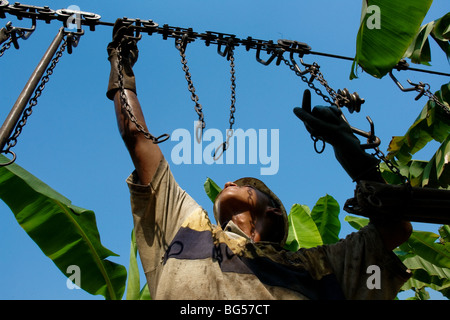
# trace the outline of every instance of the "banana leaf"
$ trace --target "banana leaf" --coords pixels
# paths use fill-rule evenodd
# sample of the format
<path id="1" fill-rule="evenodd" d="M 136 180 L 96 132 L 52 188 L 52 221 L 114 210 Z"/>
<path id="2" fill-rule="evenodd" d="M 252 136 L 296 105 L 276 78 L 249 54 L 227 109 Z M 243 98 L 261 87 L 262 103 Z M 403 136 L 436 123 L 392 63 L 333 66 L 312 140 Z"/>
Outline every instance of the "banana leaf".
<path id="1" fill-rule="evenodd" d="M 147 284 L 146 282 L 141 290 L 140 288 L 140 276 L 137 259 L 137 253 L 138 251 L 136 243 L 135 233 L 133 228 L 131 236 L 130 254 L 129 271 L 127 289 L 126 296 L 126 300 L 151 300 Z"/>
<path id="2" fill-rule="evenodd" d="M 315 223 L 318 229 L 322 239 L 323 244 L 331 244 L 335 243 L 339 241 L 339 234 L 341 227 L 339 219 L 339 215 L 340 209 L 338 202 L 331 196 L 327 194 L 326 196 L 322 197 L 318 200 L 316 204 L 313 208 L 311 212 L 311 216 Z"/>
<path id="3" fill-rule="evenodd" d="M 389 154 L 386 156 L 391 160 L 394 156 L 402 162 L 408 162 L 414 154 L 423 148 L 429 142 L 433 140 L 443 143 L 450 133 L 450 120 L 447 114 L 442 109 L 442 108 L 432 101 L 429 100 L 413 124 L 408 130 L 404 136 L 397 136 L 392 139 L 388 148 Z M 450 94 L 450 83 L 441 86 L 441 89 L 434 94 L 446 108 L 449 108 Z"/>
<path id="4" fill-rule="evenodd" d="M 431 263 L 437 267 L 442 268 L 450 269 L 450 243 L 446 242 L 436 242 L 440 236 L 432 232 L 418 231 L 413 231 L 413 232 L 409 239 L 405 243 L 400 246 L 400 249 L 407 252 L 412 252 L 416 254 L 425 260 Z"/>
<path id="5" fill-rule="evenodd" d="M 140 278 L 137 260 L 137 248 L 135 235 L 134 228 L 131 233 L 130 256 L 128 278 L 126 296 L 126 300 L 138 300 L 140 295 Z"/>
<path id="6" fill-rule="evenodd" d="M 404 56 L 411 43 L 419 31 L 422 22 L 431 5 L 432 0 L 413 0 L 403 1 L 381 0 L 363 0 L 361 21 L 357 36 L 356 53 L 350 76 L 350 79 L 357 78 L 356 71 L 358 66 L 371 75 L 377 78 L 381 78 L 387 74 Z M 374 28 L 371 21 L 375 19 L 378 20 L 378 26 Z M 375 8 L 375 11 L 371 11 L 370 8 Z"/>
<path id="7" fill-rule="evenodd" d="M 118 256 L 102 245 L 96 223 L 95 212 L 74 206 L 69 200 L 16 164 L 0 167 L 0 197 L 10 208 L 19 224 L 39 247 L 65 275 L 68 267 L 74 265 L 79 267 L 80 273 L 80 279 L 79 286 L 84 290 L 93 295 L 102 295 L 107 299 L 121 299 L 124 292 L 127 272 L 125 267 L 106 259 L 108 256 Z M 3 164 L 9 160 L 0 154 L 0 160 Z"/>
<path id="8" fill-rule="evenodd" d="M 449 299 L 448 295 L 450 287 L 450 269 L 437 267 L 437 266 L 416 255 L 408 255 L 403 259 L 400 257 L 407 268 L 411 270 L 414 276 L 411 278 L 403 285 L 401 290 L 405 291 L 413 288 L 420 289 L 427 287 L 440 292 Z"/>
<path id="9" fill-rule="evenodd" d="M 450 46 L 449 42 L 450 38 L 450 13 L 448 13 L 439 19 L 426 24 L 427 25 L 422 26 L 419 32 L 405 53 L 405 57 L 410 58 L 411 62 L 419 64 L 430 65 L 431 57 L 431 53 L 429 40 L 429 36 L 434 39 L 439 46 L 444 52 L 449 62 L 450 62 Z"/>
<path id="10" fill-rule="evenodd" d="M 204 184 L 204 189 L 206 193 L 212 202 L 214 203 L 215 199 L 222 189 L 211 179 L 209 178 L 208 177 Z"/>
<path id="11" fill-rule="evenodd" d="M 310 248 L 318 246 L 323 244 L 322 238 L 316 224 L 315 223 L 311 216 L 310 209 L 306 205 L 294 204 L 292 207 L 288 216 L 289 226 L 289 231 L 288 236 L 286 242 L 285 248 L 292 251 L 296 251 L 301 248 Z"/>

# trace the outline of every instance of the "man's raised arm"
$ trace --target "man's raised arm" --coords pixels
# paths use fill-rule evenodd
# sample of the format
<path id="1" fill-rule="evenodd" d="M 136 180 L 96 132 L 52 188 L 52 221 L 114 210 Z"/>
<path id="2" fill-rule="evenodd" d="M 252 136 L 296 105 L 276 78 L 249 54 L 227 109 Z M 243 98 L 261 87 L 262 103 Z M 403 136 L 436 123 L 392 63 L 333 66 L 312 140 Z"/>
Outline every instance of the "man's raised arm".
<path id="1" fill-rule="evenodd" d="M 119 131 L 131 156 L 133 162 L 141 184 L 149 184 L 163 156 L 158 145 L 153 143 L 153 141 L 146 138 L 138 129 L 135 123 L 133 123 L 124 108 L 124 102 L 121 96 L 121 92 L 119 82 L 119 75 L 122 74 L 122 85 L 128 106 L 135 117 L 136 122 L 141 125 L 146 132 L 149 132 L 144 117 L 141 107 L 136 94 L 135 78 L 132 68 L 138 57 L 137 40 L 132 37 L 133 33 L 132 29 L 124 25 L 121 20 L 117 20 L 113 30 L 113 40 L 108 46 L 108 59 L 111 64 L 110 76 L 108 85 L 107 96 L 109 99 L 114 101 L 115 109 Z M 122 61 L 121 73 L 119 70 L 119 54 L 121 54 L 121 63 Z"/>
<path id="2" fill-rule="evenodd" d="M 341 116 L 341 111 L 336 107 L 316 107 L 311 111 L 311 96 L 309 90 L 305 90 L 302 108 L 295 108 L 294 112 L 299 119 L 303 121 L 308 131 L 315 136 L 320 137 L 333 146 L 336 158 L 347 173 L 355 181 L 364 180 L 385 183 L 380 173 L 377 168 L 379 161 L 373 156 L 366 153 L 360 146 L 359 139 L 354 135 L 350 126 Z M 412 230 L 411 223 L 408 221 L 378 218 L 371 218 L 370 220 L 376 227 L 380 234 L 386 249 L 392 250 L 404 242 L 410 237 Z"/>

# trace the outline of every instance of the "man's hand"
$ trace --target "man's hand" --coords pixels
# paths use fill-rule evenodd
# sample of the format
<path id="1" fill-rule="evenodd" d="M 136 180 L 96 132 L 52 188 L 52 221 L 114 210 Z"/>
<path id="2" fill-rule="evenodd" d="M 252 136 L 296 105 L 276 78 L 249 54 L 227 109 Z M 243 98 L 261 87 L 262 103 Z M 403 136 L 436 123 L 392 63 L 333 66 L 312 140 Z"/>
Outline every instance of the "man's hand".
<path id="1" fill-rule="evenodd" d="M 334 149 L 336 158 L 344 169 L 353 180 L 368 180 L 384 182 L 376 167 L 379 162 L 376 158 L 366 153 L 361 147 L 359 139 L 354 135 L 350 125 L 346 122 L 342 116 L 342 111 L 336 107 L 316 107 L 311 111 L 311 94 L 309 90 L 305 90 L 303 97 L 302 108 L 294 108 L 294 112 L 297 117 L 304 122 L 306 129 L 313 135 L 332 145 Z"/>
<path id="2" fill-rule="evenodd" d="M 119 79 L 119 74 L 122 74 L 122 84 L 124 89 L 130 90 L 136 93 L 135 77 L 132 69 L 138 58 L 139 51 L 137 45 L 137 39 L 133 36 L 134 32 L 131 25 L 125 25 L 122 19 L 117 19 L 113 29 L 113 37 L 112 42 L 109 43 L 107 47 L 108 56 L 111 66 L 110 76 L 108 84 L 107 96 L 110 100 L 114 100 L 114 95 L 120 86 Z M 121 58 L 121 73 L 119 69 L 119 54 Z"/>
<path id="3" fill-rule="evenodd" d="M 306 128 L 312 135 L 317 137 L 334 146 L 353 144 L 359 146 L 359 141 L 354 135 L 350 126 L 342 117 L 342 111 L 336 107 L 328 107 L 318 106 L 311 110 L 311 94 L 309 90 L 305 90 L 303 95 L 302 108 L 294 107 L 294 112 L 297 117 L 304 122 Z"/>

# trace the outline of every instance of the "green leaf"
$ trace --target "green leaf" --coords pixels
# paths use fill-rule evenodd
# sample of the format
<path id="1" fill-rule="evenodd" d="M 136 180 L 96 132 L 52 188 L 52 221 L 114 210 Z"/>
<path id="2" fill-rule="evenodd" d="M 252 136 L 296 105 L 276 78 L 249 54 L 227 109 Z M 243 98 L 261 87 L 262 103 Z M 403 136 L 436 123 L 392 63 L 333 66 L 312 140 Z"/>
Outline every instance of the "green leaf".
<path id="1" fill-rule="evenodd" d="M 420 31 L 412 42 L 404 56 L 410 58 L 413 63 L 423 64 L 428 65 L 431 60 L 431 56 L 429 40 L 429 35 L 433 38 L 445 54 L 448 61 L 450 62 L 450 46 L 449 42 L 450 38 L 450 13 L 444 14 L 444 16 L 421 27 Z"/>
<path id="2" fill-rule="evenodd" d="M 324 244 L 330 244 L 335 243 L 339 241 L 339 234 L 341 226 L 340 224 L 339 217 L 340 208 L 338 202 L 331 196 L 327 194 L 326 196 L 320 198 L 312 209 L 311 216 L 315 223 L 318 229 Z"/>
<path id="3" fill-rule="evenodd" d="M 448 225 L 442 225 L 439 229 L 439 233 L 441 238 L 440 241 L 443 242 L 450 242 L 450 226 Z"/>
<path id="4" fill-rule="evenodd" d="M 419 231 L 413 231 L 411 236 L 405 244 L 411 251 L 427 261 L 441 268 L 450 268 L 450 243 L 440 243 L 435 241 L 440 237 L 438 235 L 431 232 Z"/>
<path id="5" fill-rule="evenodd" d="M 130 256 L 129 268 L 128 275 L 128 279 L 126 295 L 126 300 L 139 300 L 140 296 L 140 277 L 138 265 L 137 260 L 137 248 L 135 235 L 134 228 L 131 233 Z"/>
<path id="6" fill-rule="evenodd" d="M 446 268 L 441 268 L 431 263 L 417 255 L 409 255 L 404 260 L 400 257 L 405 265 L 412 273 L 412 277 L 403 285 L 401 290 L 405 291 L 413 288 L 420 289 L 427 287 L 440 292 L 445 296 L 448 296 L 448 291 L 450 287 L 450 269 Z"/>
<path id="7" fill-rule="evenodd" d="M 448 61 L 450 64 L 450 46 L 449 42 L 450 38 L 450 12 L 449 12 L 441 18 L 435 21 L 435 25 L 431 34 L 432 37 L 437 43 L 444 52 L 446 55 Z"/>
<path id="8" fill-rule="evenodd" d="M 419 32 L 405 53 L 405 57 L 410 58 L 413 63 L 419 64 L 430 65 L 431 57 L 431 51 L 429 42 L 428 37 L 431 33 L 434 27 L 435 23 L 433 21 L 421 27 Z"/>
<path id="9" fill-rule="evenodd" d="M 204 184 L 204 189 L 206 193 L 212 202 L 214 203 L 215 199 L 222 189 L 211 179 L 209 178 L 208 177 Z"/>
<path id="10" fill-rule="evenodd" d="M 140 295 L 140 300 L 151 300 L 151 295 L 150 295 L 147 283 L 146 283 L 142 289 L 141 288 Z"/>
<path id="11" fill-rule="evenodd" d="M 323 244 L 323 242 L 319 231 L 314 221 L 311 217 L 310 211 L 308 207 L 305 205 L 294 204 L 291 209 L 288 217 L 289 225 L 289 232 L 286 243 L 287 248 L 292 251 L 296 251 L 301 248 L 309 248 L 318 246 Z"/>
<path id="12" fill-rule="evenodd" d="M 368 73 L 377 78 L 381 78 L 387 74 L 403 57 L 410 44 L 418 32 L 422 22 L 431 5 L 432 0 L 413 0 L 403 1 L 381 0 L 363 0 L 361 24 L 357 36 L 356 53 L 350 77 L 352 79 L 356 77 L 356 68 L 359 66 Z"/>
<path id="13" fill-rule="evenodd" d="M 125 289 L 126 273 L 125 267 L 107 260 L 108 256 L 118 256 L 104 247 L 101 243 L 94 212 L 74 206 L 69 200 L 29 173 L 16 164 L 0 167 L 0 197 L 9 207 L 20 225 L 40 248 L 66 276 L 68 266 L 75 265 L 80 268 L 80 287 L 91 294 L 102 295 L 107 299 L 121 299 Z M 1 163 L 7 162 L 7 158 L 0 154 Z"/>
<path id="14" fill-rule="evenodd" d="M 369 224 L 369 220 L 370 219 L 353 216 L 349 216 L 349 215 L 344 218 L 344 220 L 347 222 L 354 228 L 357 230 L 359 230 Z"/>
<path id="15" fill-rule="evenodd" d="M 413 124 L 408 130 L 404 136 L 394 137 L 391 141 L 388 148 L 389 153 L 387 156 L 389 160 L 395 157 L 401 162 L 405 163 L 411 160 L 413 154 L 419 151 L 431 141 L 434 140 L 441 143 L 445 141 L 450 133 L 450 119 L 440 106 L 430 100 L 429 100 Z M 450 83 L 449 83 L 442 86 L 440 90 L 435 93 L 435 95 L 448 109 L 450 98 Z"/>

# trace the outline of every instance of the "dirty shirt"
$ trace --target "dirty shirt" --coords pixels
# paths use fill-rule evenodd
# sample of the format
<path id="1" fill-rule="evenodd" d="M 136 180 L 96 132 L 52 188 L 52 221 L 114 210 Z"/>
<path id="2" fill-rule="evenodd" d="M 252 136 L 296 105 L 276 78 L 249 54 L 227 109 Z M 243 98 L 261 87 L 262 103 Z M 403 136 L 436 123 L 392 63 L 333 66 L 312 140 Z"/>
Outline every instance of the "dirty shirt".
<path id="1" fill-rule="evenodd" d="M 131 204 L 138 251 L 152 299 L 216 299 L 253 299 L 295 299 L 306 300 L 329 299 L 393 299 L 403 284 L 410 276 L 409 272 L 393 252 L 385 250 L 377 230 L 370 224 L 361 230 L 351 234 L 337 243 L 293 252 L 284 249 L 274 243 L 262 242 L 254 243 L 234 224 L 230 222 L 222 228 L 211 223 L 206 211 L 193 200 L 176 182 L 165 159 L 162 159 L 150 185 L 141 185 L 134 171 L 127 179 L 131 197 Z"/>

